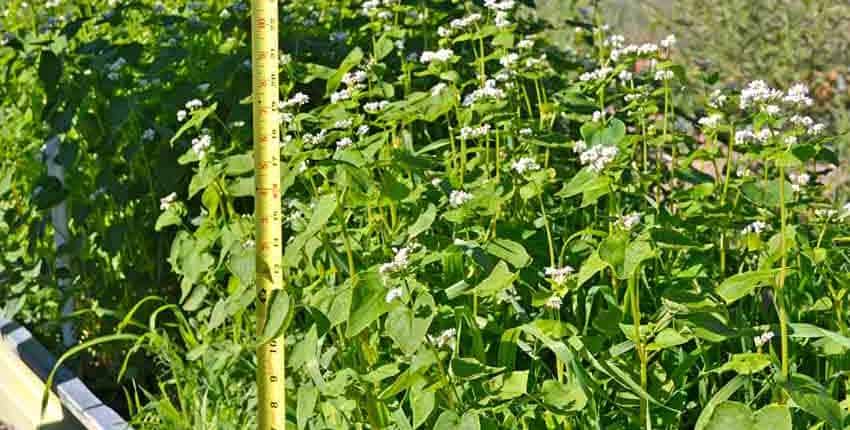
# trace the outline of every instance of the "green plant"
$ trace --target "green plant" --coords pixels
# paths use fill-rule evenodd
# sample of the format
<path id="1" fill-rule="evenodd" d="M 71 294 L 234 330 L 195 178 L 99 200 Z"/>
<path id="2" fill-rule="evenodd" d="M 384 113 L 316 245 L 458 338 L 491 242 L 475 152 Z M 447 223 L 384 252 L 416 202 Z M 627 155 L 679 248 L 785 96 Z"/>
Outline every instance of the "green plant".
<path id="1" fill-rule="evenodd" d="M 284 294 L 275 295 L 265 335 L 286 332 L 286 419 L 292 428 L 547 428 L 739 428 L 845 427 L 847 350 L 847 208 L 823 195 L 817 165 L 837 162 L 824 128 L 806 115 L 810 97 L 804 85 L 778 90 L 756 80 L 737 92 L 718 87 L 719 79 L 675 63 L 676 37 L 654 44 L 632 45 L 604 28 L 600 14 L 576 15 L 568 47 L 553 44 L 546 25 L 526 6 L 509 1 L 477 3 L 329 2 L 286 3 L 281 12 L 281 179 Z M 141 428 L 243 428 L 254 424 L 255 284 L 254 158 L 250 148 L 248 42 L 246 5 L 155 6 L 143 1 L 85 23 L 56 56 L 63 66 L 57 84 L 41 73 L 41 87 L 58 87 L 53 104 L 76 112 L 62 142 L 78 141 L 80 176 L 98 177 L 103 139 L 137 155 L 107 158 L 119 182 L 138 186 L 131 205 L 97 205 L 99 218 L 73 226 L 79 236 L 127 222 L 131 242 L 97 256 L 110 264 L 104 273 L 126 273 L 138 257 L 143 288 L 122 278 L 117 311 L 92 315 L 101 335 L 70 352 L 111 344 L 121 354 L 112 366 L 138 384 L 127 388 L 135 423 Z M 89 82 L 97 91 L 75 99 L 72 83 Z M 84 182 L 69 182 L 70 204 L 79 204 Z M 145 36 L 137 49 L 124 46 L 124 33 Z M 100 290 L 80 289 L 82 303 L 98 301 Z M 49 59 L 44 43 L 20 45 Z M 102 64 L 119 65 L 87 74 L 88 63 Z M 156 358 L 157 365 L 143 367 L 136 356 Z M 704 107 L 683 106 L 689 98 L 706 100 Z M 87 129 L 110 117 L 99 133 Z M 156 75 L 159 85 L 138 86 Z"/>

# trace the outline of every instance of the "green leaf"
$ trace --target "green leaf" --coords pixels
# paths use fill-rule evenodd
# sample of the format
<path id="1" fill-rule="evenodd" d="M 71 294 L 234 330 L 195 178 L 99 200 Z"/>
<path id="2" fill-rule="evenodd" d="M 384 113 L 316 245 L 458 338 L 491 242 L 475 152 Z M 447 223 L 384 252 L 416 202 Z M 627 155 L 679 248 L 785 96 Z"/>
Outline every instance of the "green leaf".
<path id="1" fill-rule="evenodd" d="M 753 430 L 767 429 L 772 430 L 792 430 L 792 417 L 788 405 L 772 404 L 764 407 L 754 414 Z"/>
<path id="2" fill-rule="evenodd" d="M 734 275 L 728 278 L 717 287 L 716 292 L 728 305 L 751 293 L 758 287 L 772 283 L 777 275 L 780 269 L 772 269 L 770 270 L 765 270 L 746 272 Z"/>
<path id="3" fill-rule="evenodd" d="M 52 98 L 55 93 L 57 92 L 63 69 L 63 64 L 59 57 L 53 52 L 49 50 L 43 50 L 40 56 L 38 70 L 38 75 L 48 96 Z"/>
<path id="4" fill-rule="evenodd" d="M 499 261 L 494 268 L 488 277 L 483 280 L 475 287 L 471 290 L 465 292 L 465 294 L 476 294 L 480 297 L 488 297 L 493 296 L 505 290 L 511 286 L 517 275 L 511 272 L 504 261 Z"/>
<path id="5" fill-rule="evenodd" d="M 406 306 L 398 306 L 389 313 L 385 322 L 385 329 L 388 336 L 393 339 L 402 351 L 404 353 L 409 355 L 415 352 L 422 344 L 424 340 L 434 316 L 435 303 L 431 295 L 426 292 L 418 295 L 412 309 Z"/>
<path id="6" fill-rule="evenodd" d="M 355 47 L 346 57 L 334 73 L 326 82 L 326 96 L 330 96 L 338 87 L 344 75 L 361 62 L 363 56 L 363 52 L 359 47 Z"/>
<path id="7" fill-rule="evenodd" d="M 523 395 L 527 393 L 527 387 L 529 371 L 515 371 L 511 372 L 506 375 L 498 375 L 487 382 L 487 384 L 491 390 L 496 392 L 496 397 L 503 400 L 509 400 Z"/>
<path id="8" fill-rule="evenodd" d="M 446 410 L 439 416 L 434 426 L 433 430 L 458 430 L 461 425 L 461 420 L 459 416 L 455 412 L 450 410 Z"/>
<path id="9" fill-rule="evenodd" d="M 823 394 L 817 393 L 803 393 L 797 390 L 791 390 L 791 396 L 793 401 L 799 408 L 825 422 L 835 429 L 843 429 L 843 422 L 844 416 L 840 404 L 835 400 Z"/>
<path id="10" fill-rule="evenodd" d="M 301 252 L 308 240 L 317 234 L 327 223 L 333 214 L 337 207 L 337 196 L 333 193 L 320 196 L 310 217 L 310 221 L 304 231 L 295 236 L 293 240 L 286 245 L 283 258 L 283 264 L 287 267 L 296 267 L 301 257 Z"/>
<path id="11" fill-rule="evenodd" d="M 598 252 L 600 258 L 613 268 L 618 277 L 622 279 L 626 277 L 625 269 L 626 249 L 628 242 L 628 233 L 620 231 L 610 235 L 600 244 Z"/>
<path id="12" fill-rule="evenodd" d="M 483 245 L 483 249 L 488 253 L 509 263 L 516 268 L 526 267 L 531 261 L 531 257 L 521 244 L 507 239 L 497 238 Z"/>
<path id="13" fill-rule="evenodd" d="M 764 207 L 771 208 L 778 207 L 780 202 L 780 195 L 779 178 L 765 183 L 764 181 L 748 182 L 742 186 L 742 190 L 745 197 L 755 203 Z M 788 180 L 783 180 L 784 190 L 784 197 L 785 203 L 789 203 L 793 201 L 794 195 L 792 185 Z"/>
<path id="14" fill-rule="evenodd" d="M 288 294 L 283 289 L 276 289 L 271 292 L 269 300 L 268 313 L 262 332 L 262 336 L 258 344 L 263 345 L 281 334 L 285 327 L 285 322 L 289 313 L 290 303 Z"/>
<path id="15" fill-rule="evenodd" d="M 312 385 L 307 384 L 303 385 L 300 385 L 297 391 L 297 405 L 296 412 L 297 426 L 298 430 L 302 430 L 306 428 L 308 420 L 312 416 L 318 397 L 318 390 Z"/>
<path id="16" fill-rule="evenodd" d="M 734 354 L 724 365 L 720 367 L 719 372 L 725 372 L 731 370 L 741 375 L 748 375 L 757 373 L 768 367 L 770 364 L 770 359 L 768 355 L 759 353 L 740 353 L 738 354 Z"/>
<path id="17" fill-rule="evenodd" d="M 191 112 L 189 118 L 181 127 L 171 139 L 170 144 L 176 142 L 184 133 L 190 129 L 201 129 L 206 118 L 215 112 L 217 108 L 217 102 L 209 106 L 197 109 Z M 193 154 L 195 152 L 190 150 Z"/>
<path id="18" fill-rule="evenodd" d="M 727 400 L 739 389 L 745 385 L 747 380 L 744 376 L 738 375 L 721 388 L 708 402 L 698 418 L 694 430 L 705 430 L 710 422 L 714 413 L 718 406 Z"/>
<path id="19" fill-rule="evenodd" d="M 651 343 L 647 345 L 647 350 L 651 351 L 655 351 L 673 347 L 684 344 L 691 340 L 691 335 L 684 335 L 679 331 L 671 327 L 667 327 L 662 330 L 656 335 Z"/>
<path id="20" fill-rule="evenodd" d="M 379 39 L 375 44 L 374 49 L 375 54 L 375 59 L 379 62 L 381 60 L 393 51 L 394 45 L 393 41 L 386 32 Z"/>
<path id="21" fill-rule="evenodd" d="M 563 384 L 555 380 L 548 379 L 543 382 L 541 393 L 541 398 L 544 404 L 563 411 L 579 411 L 585 408 L 588 400 L 584 392 L 578 384 L 574 381 L 569 384 Z"/>
<path id="22" fill-rule="evenodd" d="M 593 135 L 589 142 L 590 146 L 603 145 L 610 146 L 614 146 L 620 143 L 625 136 L 626 130 L 625 124 L 618 119 L 615 118 L 611 120 L 606 128 L 596 132 Z"/>
<path id="23" fill-rule="evenodd" d="M 424 383 L 419 383 L 410 390 L 409 402 L 413 417 L 413 428 L 416 429 L 426 422 L 433 410 L 436 402 L 434 391 L 426 388 Z"/>
<path id="24" fill-rule="evenodd" d="M 641 264 L 645 261 L 654 257 L 655 253 L 651 246 L 648 242 L 641 240 L 637 240 L 628 244 L 625 252 L 624 267 L 624 272 L 621 274 L 623 279 L 634 276 L 639 269 Z"/>
<path id="25" fill-rule="evenodd" d="M 601 271 L 609 265 L 600 257 L 598 252 L 595 251 L 588 257 L 582 265 L 577 276 L 577 286 L 579 287 L 585 283 L 597 273 Z"/>
<path id="26" fill-rule="evenodd" d="M 413 224 L 408 227 L 407 233 L 409 240 L 428 230 L 436 218 L 437 212 L 436 206 L 432 203 L 429 203 L 427 208 L 417 219 Z"/>
<path id="27" fill-rule="evenodd" d="M 753 425 L 752 413 L 748 406 L 742 403 L 731 401 L 724 401 L 716 407 L 712 416 L 705 428 L 707 430 L 728 430 L 732 429 L 739 430 L 751 430 Z"/>
<path id="28" fill-rule="evenodd" d="M 231 176 L 238 176 L 253 171 L 254 167 L 254 162 L 253 153 L 249 151 L 248 153 L 233 155 L 225 158 L 224 163 L 225 167 L 224 170 L 226 175 Z"/>
<path id="29" fill-rule="evenodd" d="M 354 287 L 351 307 L 351 311 L 346 330 L 346 337 L 350 338 L 355 336 L 390 310 L 391 304 L 386 303 L 386 289 L 382 284 L 379 275 L 372 273 L 368 273 L 359 277 L 357 283 Z"/>

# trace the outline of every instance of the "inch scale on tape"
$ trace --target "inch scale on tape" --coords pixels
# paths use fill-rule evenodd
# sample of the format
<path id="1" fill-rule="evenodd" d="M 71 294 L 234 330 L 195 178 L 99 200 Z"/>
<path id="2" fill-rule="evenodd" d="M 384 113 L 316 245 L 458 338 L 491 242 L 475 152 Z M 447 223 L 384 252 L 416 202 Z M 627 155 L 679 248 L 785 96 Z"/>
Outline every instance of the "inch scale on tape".
<path id="1" fill-rule="evenodd" d="M 281 262 L 282 253 L 280 187 L 279 124 L 277 110 L 279 97 L 278 80 L 279 53 L 278 38 L 278 0 L 252 0 L 252 55 L 253 125 L 256 193 L 255 198 L 255 214 L 257 233 L 257 251 L 258 325 L 257 333 L 260 337 L 266 321 L 273 292 L 283 288 Z M 258 362 L 257 376 L 258 392 L 258 429 L 263 430 L 284 430 L 285 422 L 284 353 L 284 338 L 280 335 L 257 348 Z"/>

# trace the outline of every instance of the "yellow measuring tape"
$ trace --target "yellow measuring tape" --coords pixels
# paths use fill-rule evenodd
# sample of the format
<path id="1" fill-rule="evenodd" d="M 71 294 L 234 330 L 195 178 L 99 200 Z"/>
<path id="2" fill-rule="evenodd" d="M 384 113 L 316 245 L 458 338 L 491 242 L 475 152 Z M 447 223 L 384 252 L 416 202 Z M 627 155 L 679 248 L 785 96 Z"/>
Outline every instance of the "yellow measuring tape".
<path id="1" fill-rule="evenodd" d="M 258 336 L 262 335 L 273 291 L 283 288 L 281 268 L 282 248 L 280 179 L 279 116 L 277 112 L 279 98 L 278 75 L 279 56 L 278 35 L 278 0 L 252 0 L 252 47 L 253 125 L 256 191 L 255 198 L 255 217 L 257 224 L 256 256 L 258 299 Z M 257 349 L 258 361 L 257 379 L 258 387 L 258 430 L 285 430 L 285 396 L 284 337 L 280 336 L 272 339 Z"/>

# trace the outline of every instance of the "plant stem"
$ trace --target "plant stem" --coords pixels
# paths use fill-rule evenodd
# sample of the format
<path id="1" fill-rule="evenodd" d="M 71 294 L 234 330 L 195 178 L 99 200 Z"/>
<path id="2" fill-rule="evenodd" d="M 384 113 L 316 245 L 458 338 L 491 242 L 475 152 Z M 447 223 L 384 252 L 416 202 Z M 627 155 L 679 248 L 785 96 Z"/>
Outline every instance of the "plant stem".
<path id="1" fill-rule="evenodd" d="M 640 362 L 640 377 L 641 387 L 645 393 L 647 389 L 647 366 L 646 353 L 640 333 L 640 323 L 641 321 L 638 286 L 636 280 L 636 275 L 631 275 L 628 279 L 628 289 L 630 294 L 631 310 L 634 327 L 634 339 L 637 356 Z M 641 396 L 640 405 L 640 417 L 641 427 L 644 427 L 649 418 L 649 406 L 647 400 Z"/>
<path id="2" fill-rule="evenodd" d="M 775 297 L 777 306 L 780 326 L 781 346 L 781 373 L 784 382 L 788 380 L 789 372 L 788 318 L 784 298 L 784 285 L 786 273 L 785 269 L 787 256 L 786 245 L 786 221 L 785 192 L 785 182 L 784 165 L 777 163 L 778 167 L 779 194 L 780 206 L 780 270 Z M 781 399 L 783 403 L 786 401 L 784 394 Z"/>

